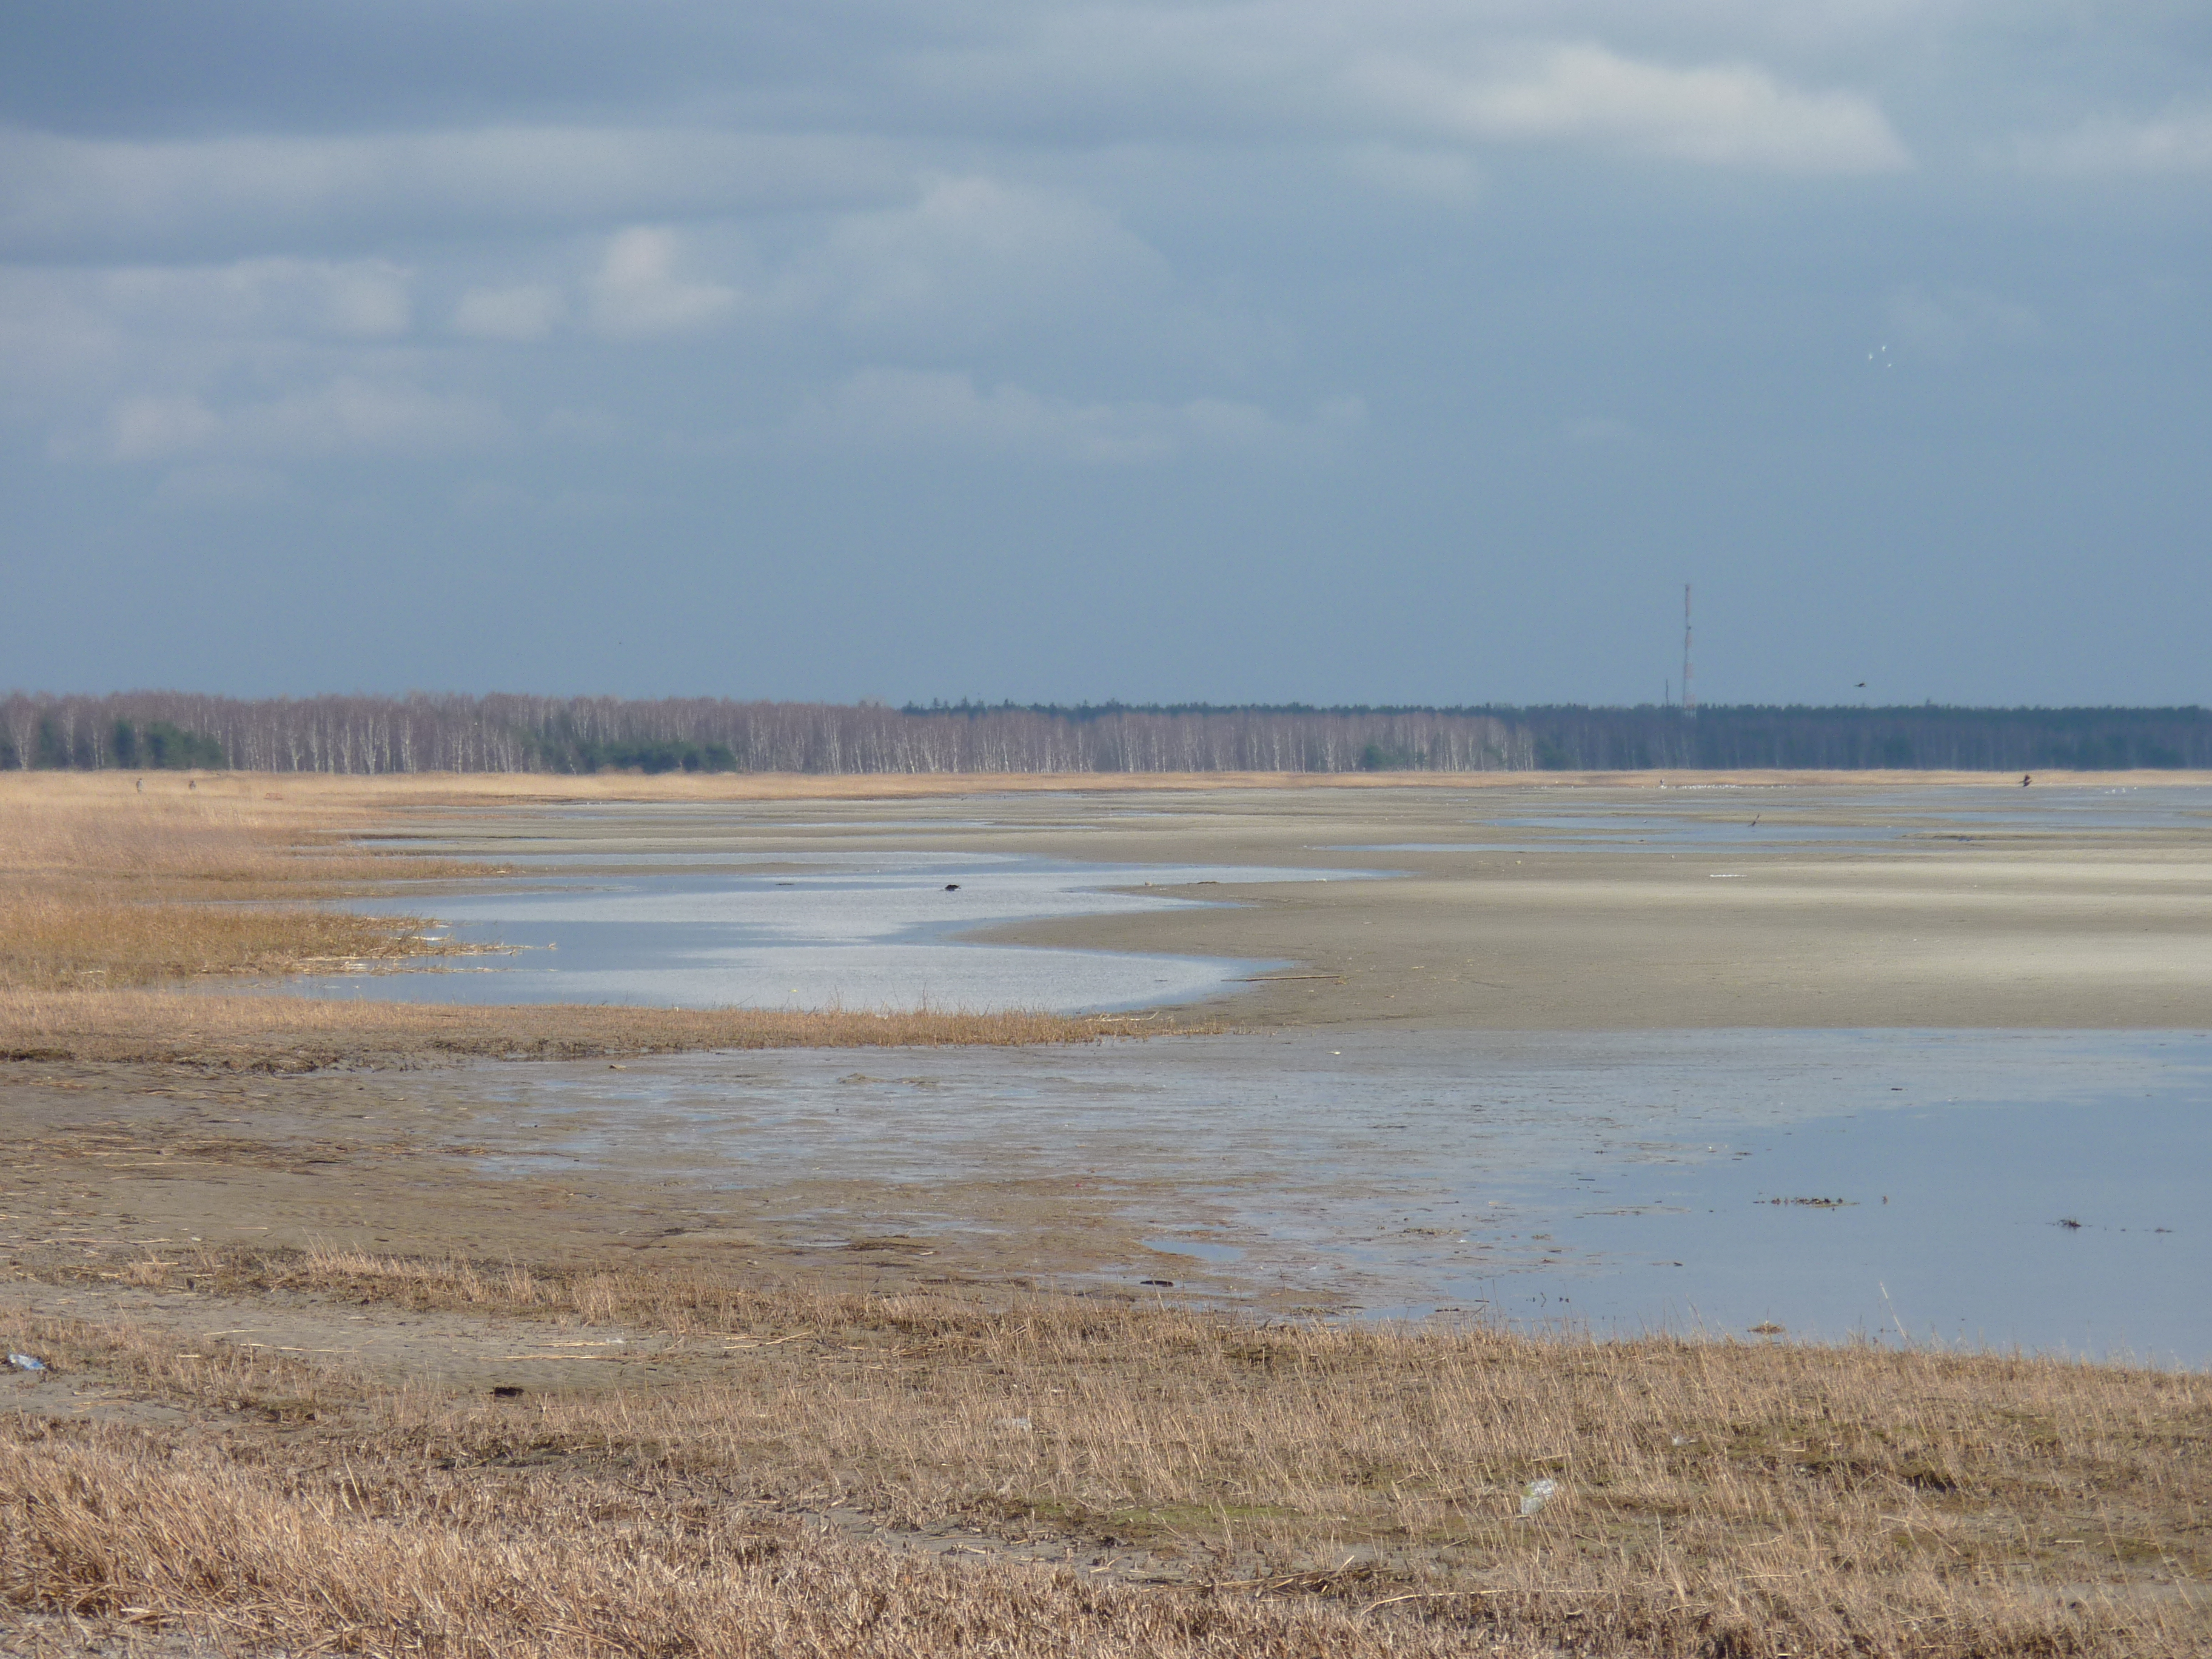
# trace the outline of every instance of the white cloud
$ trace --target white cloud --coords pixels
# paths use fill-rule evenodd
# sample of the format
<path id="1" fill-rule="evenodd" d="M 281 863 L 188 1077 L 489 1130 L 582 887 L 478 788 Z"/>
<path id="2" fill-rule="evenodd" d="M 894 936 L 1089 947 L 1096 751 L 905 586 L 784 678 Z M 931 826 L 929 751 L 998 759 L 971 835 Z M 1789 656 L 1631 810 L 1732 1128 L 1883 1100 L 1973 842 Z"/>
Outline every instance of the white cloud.
<path id="1" fill-rule="evenodd" d="M 939 347 L 956 346 L 1039 322 L 1057 325 L 1159 297 L 1172 285 L 1166 260 L 1109 214 L 1079 198 L 970 176 L 932 178 L 908 207 L 848 216 L 790 275 L 793 297 L 822 302 L 846 325 L 918 334 Z"/>
<path id="2" fill-rule="evenodd" d="M 364 337 L 398 336 L 409 332 L 412 319 L 407 274 L 390 266 L 358 263 L 332 269 L 328 280 L 328 313 L 331 328 L 339 333 Z"/>
<path id="3" fill-rule="evenodd" d="M 495 406 L 481 398 L 434 392 L 404 384 L 376 382 L 343 375 L 326 386 L 295 393 L 242 412 L 235 423 L 246 445 L 267 453 L 331 454 L 360 452 L 431 453 L 480 447 L 503 437 L 507 425 Z"/>
<path id="4" fill-rule="evenodd" d="M 1354 398 L 1324 404 L 1305 422 L 1286 422 L 1256 404 L 1204 398 L 1175 404 L 1143 401 L 1082 402 L 1042 395 L 1012 384 L 980 388 L 968 374 L 873 368 L 851 376 L 801 412 L 798 430 L 809 440 L 906 450 L 945 449 L 1002 453 L 1099 464 L 1124 464 L 1163 459 L 1189 450 L 1252 451 L 1340 435 L 1364 422 L 1364 407 Z"/>
<path id="5" fill-rule="evenodd" d="M 913 175 L 895 144 L 870 137 L 650 129 L 515 127 L 325 137 L 264 136 L 159 141 L 79 138 L 0 130 L 0 247 L 33 251 L 282 238 L 288 243 L 317 227 L 435 223 L 479 234 L 487 227 L 589 225 L 622 219 L 729 212 L 763 208 L 849 205 L 895 194 Z"/>
<path id="6" fill-rule="evenodd" d="M 2118 174 L 2189 175 L 2212 173 L 2212 109 L 2181 110 L 2162 118 L 2143 121 L 2106 119 L 2085 124 L 2064 134 L 2017 138 L 2013 148 L 2016 161 L 2030 171 L 2069 177 L 2095 177 Z"/>
<path id="7" fill-rule="evenodd" d="M 343 375 L 324 385 L 221 411 L 197 395 L 139 395 L 121 399 L 110 412 L 108 455 L 123 462 L 204 455 L 234 458 L 313 457 L 370 453 L 431 454 L 483 447 L 505 435 L 507 425 L 495 406 L 481 398 L 433 392 L 410 386 Z"/>
<path id="8" fill-rule="evenodd" d="M 663 228 L 634 227 L 618 233 L 609 243 L 603 262 L 589 283 L 594 325 L 604 333 L 618 337 L 635 337 L 696 331 L 723 319 L 734 307 L 739 296 L 733 288 L 686 279 L 677 271 L 682 246 L 675 232 Z"/>
<path id="9" fill-rule="evenodd" d="M 124 399 L 110 412 L 110 452 L 115 459 L 131 460 L 165 458 L 211 446 L 225 433 L 225 422 L 198 397 L 142 395 Z"/>
<path id="10" fill-rule="evenodd" d="M 1400 56 L 1374 58 L 1356 67 L 1353 78 L 1377 111 L 1413 127 L 1474 140 L 1583 142 L 1684 161 L 1790 173 L 1863 173 L 1906 168 L 1911 157 L 1877 105 L 1855 93 L 1794 88 L 1754 64 L 1732 62 L 1681 69 L 1626 58 L 1594 43 L 1544 47 L 1504 73 L 1460 74 L 1431 62 Z"/>
<path id="11" fill-rule="evenodd" d="M 564 318 L 566 304 L 558 289 L 543 284 L 492 289 L 471 289 L 463 295 L 454 311 L 451 325 L 455 332 L 470 337 L 514 342 L 530 342 L 544 338 Z"/>
<path id="12" fill-rule="evenodd" d="M 268 257 L 215 264 L 115 267 L 94 272 L 81 289 L 83 299 L 136 331 L 206 337 L 213 336 L 319 336 L 360 339 L 387 338 L 405 334 L 412 327 L 411 270 L 383 259 L 330 260 Z"/>

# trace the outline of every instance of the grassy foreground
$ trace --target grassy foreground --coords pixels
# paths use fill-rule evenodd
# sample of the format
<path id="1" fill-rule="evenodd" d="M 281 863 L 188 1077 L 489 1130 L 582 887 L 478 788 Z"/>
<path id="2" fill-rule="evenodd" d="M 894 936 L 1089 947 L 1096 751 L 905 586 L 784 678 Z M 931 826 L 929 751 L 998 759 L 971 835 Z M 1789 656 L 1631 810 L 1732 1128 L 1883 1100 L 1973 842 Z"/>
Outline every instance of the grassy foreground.
<path id="1" fill-rule="evenodd" d="M 655 1386 L 555 1389 L 377 1380 L 231 1338 L 185 1344 L 147 1320 L 34 1320 L 5 1334 L 52 1355 L 58 1378 L 97 1377 L 104 1400 L 163 1407 L 167 1421 L 88 1422 L 42 1414 L 21 1389 L 0 1429 L 0 1603 L 118 1624 L 204 1630 L 247 1649 L 475 1655 L 2172 1655 L 2208 1650 L 2202 1576 L 2212 1562 L 2212 1384 L 2204 1376 L 2041 1360 L 1845 1347 L 1534 1339 L 1492 1332 L 1267 1326 L 1187 1310 L 1039 1297 L 997 1306 L 946 1297 L 867 1298 L 625 1273 L 573 1274 L 332 1254 L 143 1260 L 128 1278 L 208 1297 L 327 1305 L 483 1324 L 501 1358 L 623 1331 L 694 1362 Z M 1557 1496 L 1524 1519 L 1522 1495 L 1534 1479 L 1556 1480 Z"/>

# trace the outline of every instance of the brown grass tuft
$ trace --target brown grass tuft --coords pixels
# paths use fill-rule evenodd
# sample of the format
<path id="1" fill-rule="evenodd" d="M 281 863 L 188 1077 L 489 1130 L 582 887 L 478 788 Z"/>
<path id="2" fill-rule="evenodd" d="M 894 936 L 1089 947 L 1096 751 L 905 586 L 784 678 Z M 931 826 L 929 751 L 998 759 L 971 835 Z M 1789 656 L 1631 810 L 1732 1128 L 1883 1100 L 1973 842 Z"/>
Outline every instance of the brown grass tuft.
<path id="1" fill-rule="evenodd" d="M 266 1431 L 222 1457 L 84 1441 L 27 1444 L 0 1497 L 16 1504 L 17 1598 L 36 1606 L 249 1615 L 266 1634 L 475 1653 L 470 1644 L 640 1643 L 650 1651 L 717 1653 L 708 1626 L 753 1631 L 780 1595 L 790 1628 L 873 1652 L 870 1631 L 822 1623 L 848 1571 L 896 1579 L 894 1627 L 921 1653 L 998 1640 L 1006 1652 L 1117 1652 L 1140 1631 L 1164 1652 L 1562 1652 L 1627 1656 L 2151 1656 L 2212 1651 L 2203 1592 L 2212 1497 L 2212 1383 L 2204 1376 L 2013 1357 L 1650 1339 L 1617 1342 L 1464 1329 L 1267 1325 L 1192 1310 L 1034 1295 L 997 1306 L 952 1297 L 832 1296 L 654 1273 L 546 1271 L 333 1253 L 201 1257 L 191 1265 L 202 1294 L 263 1295 L 658 1334 L 677 1381 L 496 1401 L 477 1388 L 368 1389 L 348 1408 L 337 1378 L 255 1354 L 252 1376 L 162 1357 L 161 1340 L 104 1328 L 46 1328 L 63 1367 L 105 1364 L 151 1395 L 246 1411 Z M 897 1574 L 890 1557 L 817 1556 L 791 1521 L 836 1508 L 898 1536 L 969 1528 L 1001 1561 L 1013 1545 L 1060 1541 L 1085 1558 L 1136 1550 L 1171 1581 L 1142 1624 L 1132 1601 L 1100 1614 L 1057 1579 Z M 1285 1649 L 1252 1597 L 1332 1602 Z M 780 1526 L 786 1574 L 753 1583 L 743 1539 Z M 170 1509 L 191 1492 L 225 1519 L 204 1540 Z M 64 1518 L 79 1488 L 139 1527 Z M 1523 1520 L 1522 1494 L 1536 1478 L 1558 1481 L 1558 1497 Z M 1061 1642 L 997 1620 L 1076 1620 Z M 410 1584 L 451 1586 L 446 1625 Z"/>
<path id="2" fill-rule="evenodd" d="M 1164 1029 L 1158 1019 L 922 1009 L 896 1013 L 551 1006 L 493 1007 L 177 994 L 175 983 L 349 970 L 473 950 L 422 939 L 422 917 L 357 916 L 304 902 L 382 890 L 392 880 L 483 878 L 496 868 L 395 853 L 363 853 L 348 843 L 374 823 L 362 792 L 316 788 L 317 780 L 287 780 L 281 803 L 261 801 L 234 775 L 186 793 L 169 777 L 143 796 L 120 775 L 38 774 L 0 787 L 0 1058 L 181 1064 L 229 1070 L 297 1071 L 337 1065 L 405 1065 L 467 1057 L 573 1058 L 716 1048 L 1057 1043 Z"/>
<path id="3" fill-rule="evenodd" d="M 886 1013 L 836 1011 L 686 1010 L 560 1005 L 502 1006 L 343 1001 L 153 991 L 0 993 L 0 1059 L 176 1064 L 226 1071 L 301 1072 L 335 1066 L 408 1066 L 472 1058 L 571 1059 L 720 1049 L 1061 1043 L 1175 1030 L 1218 1029 L 1116 1016 L 1066 1016 L 1033 1012 L 968 1012 L 927 1009 Z"/>
<path id="4" fill-rule="evenodd" d="M 463 863 L 356 851 L 338 843 L 338 829 L 209 796 L 76 791 L 0 793 L 0 990 L 110 989 L 199 977 L 279 975 L 308 965 L 381 961 L 439 953 L 441 948 L 418 938 L 421 919 L 354 916 L 300 902 L 358 891 L 396 878 L 426 878 L 480 872 Z"/>
<path id="5" fill-rule="evenodd" d="M 984 1651 L 1013 1659 L 1080 1653 L 1104 1659 L 1247 1656 L 1439 1656 L 1467 1650 L 1448 1632 L 1366 1623 L 1345 1610 L 1144 1592 L 1086 1583 L 1077 1572 L 960 1568 L 808 1533 L 794 1522 L 763 1525 L 720 1505 L 605 1486 L 511 1480 L 471 1500 L 434 1485 L 387 1508 L 392 1494 L 350 1476 L 303 1490 L 284 1474 L 243 1466 L 220 1452 L 97 1432 L 0 1444 L 0 1594 L 13 1603 L 140 1627 L 176 1623 L 224 1639 L 327 1651 L 479 1656 L 619 1654 L 835 1657 Z"/>

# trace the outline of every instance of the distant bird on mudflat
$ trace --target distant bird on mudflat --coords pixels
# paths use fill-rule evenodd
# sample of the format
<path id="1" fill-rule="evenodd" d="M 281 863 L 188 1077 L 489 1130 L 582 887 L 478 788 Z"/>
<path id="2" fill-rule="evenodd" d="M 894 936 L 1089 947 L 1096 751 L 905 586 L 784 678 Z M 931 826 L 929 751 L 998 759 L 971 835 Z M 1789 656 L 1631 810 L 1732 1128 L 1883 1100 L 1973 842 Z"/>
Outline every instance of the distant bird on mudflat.
<path id="1" fill-rule="evenodd" d="M 946 884 L 944 891 L 959 891 L 959 884 Z"/>

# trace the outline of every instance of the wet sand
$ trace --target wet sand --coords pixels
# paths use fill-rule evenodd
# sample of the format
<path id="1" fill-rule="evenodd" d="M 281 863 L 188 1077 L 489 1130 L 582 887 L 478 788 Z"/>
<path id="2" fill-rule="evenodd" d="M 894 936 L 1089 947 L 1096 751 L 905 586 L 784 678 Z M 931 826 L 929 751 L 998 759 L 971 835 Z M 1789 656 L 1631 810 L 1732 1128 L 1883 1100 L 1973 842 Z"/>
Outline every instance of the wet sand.
<path id="1" fill-rule="evenodd" d="M 1152 789 L 1141 795 L 1020 793 L 922 799 L 605 805 L 545 811 L 453 809 L 413 818 L 426 843 L 487 856 L 565 851 L 619 870 L 626 858 L 867 849 L 997 854 L 1123 865 L 1237 865 L 1394 873 L 1394 880 L 1167 888 L 1209 907 L 1040 921 L 970 935 L 993 942 L 1291 963 L 1218 1007 L 1241 1024 L 1553 1030 L 1737 1027 L 2160 1029 L 2212 1021 L 2212 787 L 2079 778 L 2022 790 L 2010 779 L 1960 784 L 1631 786 L 1532 782 L 1358 789 Z"/>
<path id="2" fill-rule="evenodd" d="M 1590 1030 L 1735 1027 L 2146 1028 L 2197 1025 L 2212 1016 L 2212 828 L 2107 829 L 2093 813 L 2078 827 L 2051 827 L 2012 789 L 1960 810 L 2019 814 L 2023 822 L 1931 819 L 1899 841 L 1733 844 L 1559 844 L 1565 836 L 1482 830 L 1472 820 L 1558 810 L 1650 816 L 1646 792 L 1531 790 L 1508 804 L 1495 791 L 1291 799 L 1217 797 L 1143 833 L 1102 833 L 1108 856 L 1314 863 L 1327 860 L 1405 872 L 1401 880 L 1239 891 L 1234 908 L 1037 925 L 1012 935 L 1032 942 L 1295 960 L 1318 978 L 1263 985 L 1235 1014 L 1252 1024 L 1405 1024 L 1439 1030 Z M 1842 832 L 1898 824 L 1899 805 L 1940 810 L 1958 796 L 1917 801 L 1905 791 L 1742 789 L 1676 811 L 1718 831 L 1781 817 Z M 1376 845 L 1464 840 L 1465 851 L 1375 852 Z"/>

